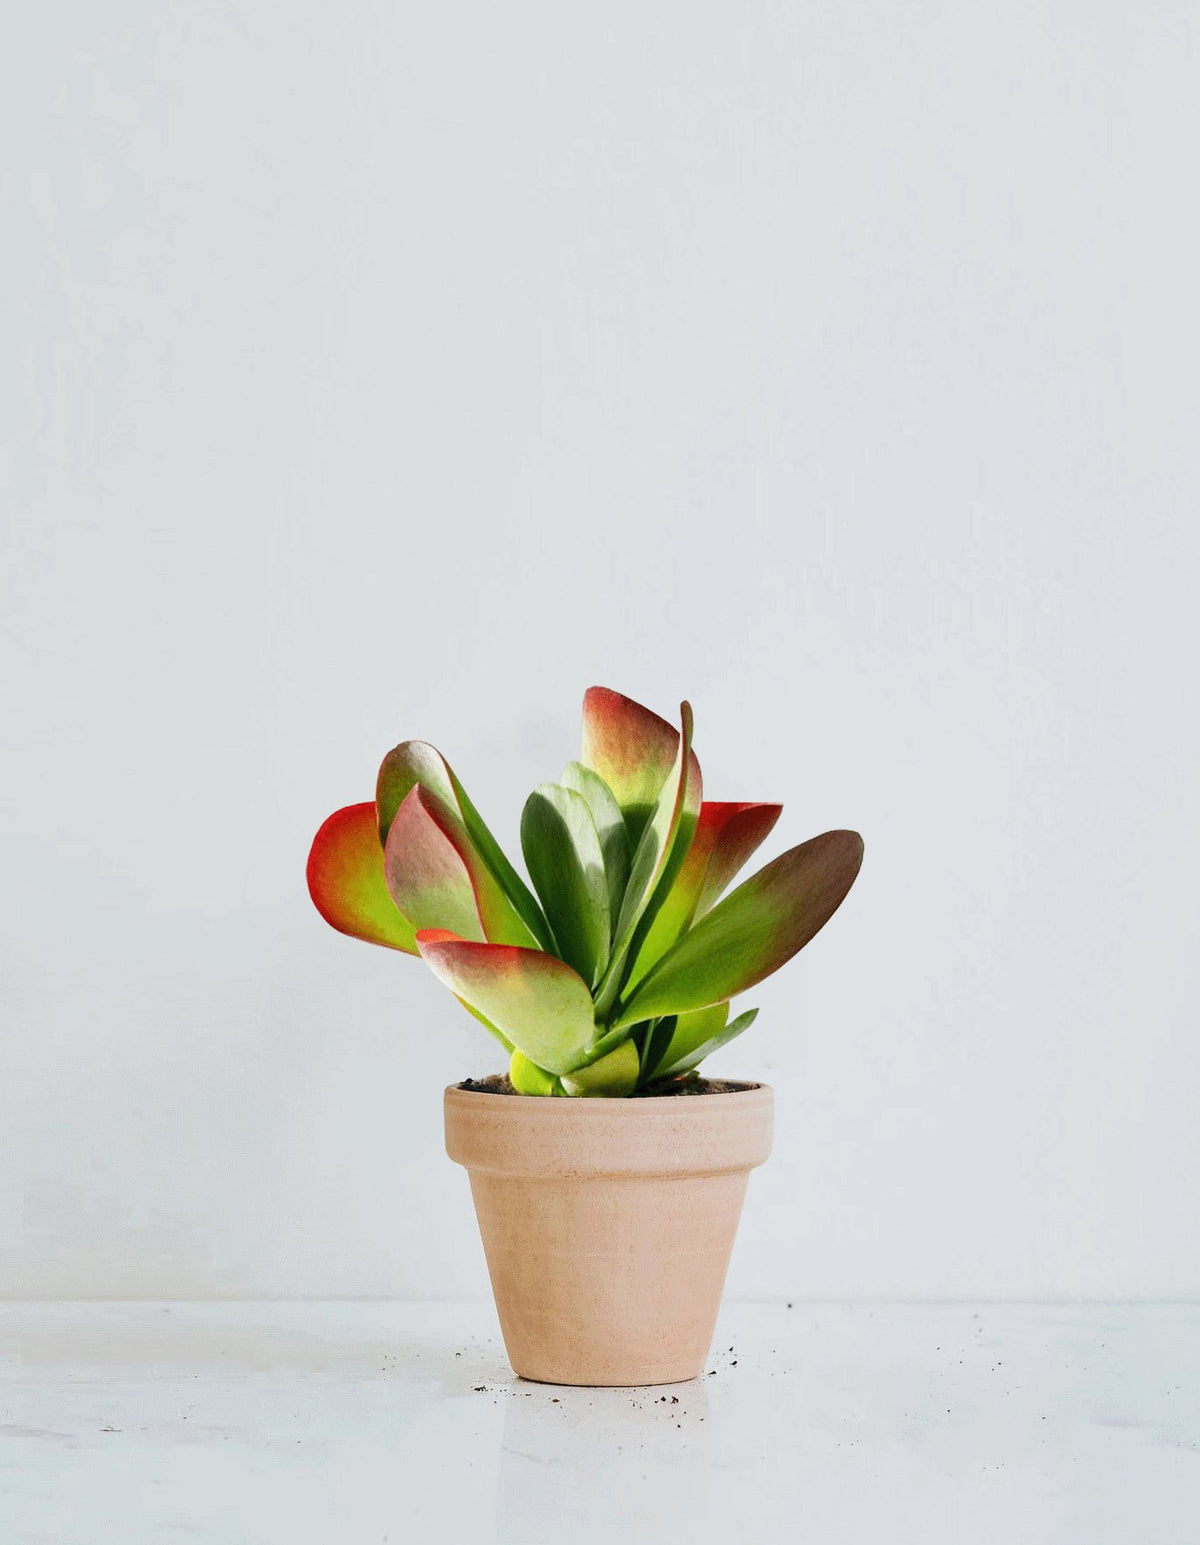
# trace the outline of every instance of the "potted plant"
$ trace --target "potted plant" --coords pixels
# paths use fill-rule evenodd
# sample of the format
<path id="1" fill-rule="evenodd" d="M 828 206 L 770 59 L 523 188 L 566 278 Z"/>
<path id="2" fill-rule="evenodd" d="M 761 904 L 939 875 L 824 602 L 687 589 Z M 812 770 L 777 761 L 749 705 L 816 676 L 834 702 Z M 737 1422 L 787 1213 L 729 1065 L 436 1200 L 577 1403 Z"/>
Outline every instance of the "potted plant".
<path id="1" fill-rule="evenodd" d="M 517 1374 L 546 1382 L 598 1385 L 668 1383 L 697 1376 L 708 1352 L 749 1170 L 766 1159 L 771 1142 L 772 1092 L 764 1085 L 703 1080 L 697 1066 L 753 1023 L 756 1009 L 730 1016 L 730 1000 L 784 964 L 817 933 L 844 899 L 861 865 L 862 840 L 854 831 L 831 831 L 784 852 L 727 895 L 722 894 L 780 817 L 779 804 L 704 802 L 690 707 L 682 704 L 680 730 L 620 693 L 594 686 L 584 696 L 582 757 L 528 797 L 519 829 L 532 889 L 508 861 L 445 759 L 426 742 L 404 741 L 383 758 L 374 801 L 339 809 L 318 831 L 308 861 L 309 892 L 325 920 L 344 933 L 420 957 L 505 1050 L 508 1072 L 445 1090 L 446 1150 L 468 1170 L 508 1356 Z"/>

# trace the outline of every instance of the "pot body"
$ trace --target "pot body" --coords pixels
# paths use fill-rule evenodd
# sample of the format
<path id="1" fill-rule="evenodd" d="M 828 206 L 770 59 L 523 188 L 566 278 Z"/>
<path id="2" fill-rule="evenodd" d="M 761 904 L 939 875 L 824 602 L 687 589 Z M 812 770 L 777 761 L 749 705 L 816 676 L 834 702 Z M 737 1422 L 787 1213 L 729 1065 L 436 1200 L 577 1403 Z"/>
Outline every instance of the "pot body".
<path id="1" fill-rule="evenodd" d="M 452 1086 L 445 1093 L 446 1146 L 450 1157 L 467 1168 L 507 1353 L 516 1373 L 531 1380 L 574 1385 L 641 1385 L 689 1380 L 704 1370 L 750 1169 L 766 1160 L 772 1140 L 773 1095 L 766 1085 L 710 1095 L 622 1099 L 551 1098 L 485 1093 Z"/>

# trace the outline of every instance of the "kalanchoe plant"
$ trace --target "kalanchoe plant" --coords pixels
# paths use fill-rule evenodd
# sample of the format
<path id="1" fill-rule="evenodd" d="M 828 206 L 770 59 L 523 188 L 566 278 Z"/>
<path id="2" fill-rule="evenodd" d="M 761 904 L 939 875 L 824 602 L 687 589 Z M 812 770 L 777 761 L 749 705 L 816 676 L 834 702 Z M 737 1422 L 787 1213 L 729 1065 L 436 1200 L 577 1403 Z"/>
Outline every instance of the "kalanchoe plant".
<path id="1" fill-rule="evenodd" d="M 860 868 L 864 844 L 855 831 L 831 830 L 780 855 L 722 899 L 723 892 L 775 825 L 782 807 L 773 803 L 706 803 L 692 740 L 692 709 L 684 702 L 678 731 L 656 714 L 614 691 L 594 686 L 584 696 L 582 757 L 530 795 L 521 819 L 521 843 L 533 890 L 510 864 L 445 759 L 426 742 L 405 741 L 384 757 L 373 802 L 349 806 L 332 815 L 317 832 L 308 861 L 309 892 L 325 920 L 344 933 L 420 957 L 508 1052 L 510 1082 L 524 1094 L 621 1096 L 685 1079 L 704 1058 L 751 1025 L 757 1009 L 730 1018 L 730 1000 L 779 968 L 813 937 L 842 902 Z"/>

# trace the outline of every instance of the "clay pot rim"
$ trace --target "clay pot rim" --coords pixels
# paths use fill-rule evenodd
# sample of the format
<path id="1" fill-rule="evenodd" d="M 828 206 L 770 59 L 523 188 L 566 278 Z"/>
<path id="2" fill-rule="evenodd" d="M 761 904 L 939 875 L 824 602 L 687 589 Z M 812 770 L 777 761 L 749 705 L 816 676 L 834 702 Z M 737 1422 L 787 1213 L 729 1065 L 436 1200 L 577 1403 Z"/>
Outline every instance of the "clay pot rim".
<path id="1" fill-rule="evenodd" d="M 470 1170 L 536 1178 L 710 1176 L 753 1168 L 765 1160 L 770 1151 L 774 1096 L 770 1085 L 758 1084 L 714 1099 L 695 1097 L 636 1099 L 502 1095 L 450 1085 L 444 1095 L 447 1153 Z"/>
<path id="2" fill-rule="evenodd" d="M 720 1099 L 741 1105 L 773 1103 L 773 1089 L 764 1083 L 729 1079 L 725 1082 L 743 1083 L 744 1087 L 734 1090 L 707 1091 L 702 1095 L 638 1097 L 554 1097 L 463 1088 L 462 1082 L 445 1086 L 445 1098 L 454 1102 L 503 1101 L 508 1106 L 547 1107 L 564 1114 L 567 1110 L 605 1112 L 634 1109 L 649 1114 L 648 1107 L 660 1115 L 668 1114 L 674 1119 L 679 1119 L 683 1108 L 693 1107 L 704 1111 L 708 1100 Z M 602 1119 L 599 1114 L 582 1119 Z"/>

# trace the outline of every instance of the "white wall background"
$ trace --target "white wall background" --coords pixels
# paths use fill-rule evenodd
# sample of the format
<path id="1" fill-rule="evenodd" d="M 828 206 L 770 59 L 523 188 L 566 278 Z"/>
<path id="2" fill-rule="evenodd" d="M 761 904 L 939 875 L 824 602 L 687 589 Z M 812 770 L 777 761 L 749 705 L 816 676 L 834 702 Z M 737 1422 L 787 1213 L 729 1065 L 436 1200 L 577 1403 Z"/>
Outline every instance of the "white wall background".
<path id="1" fill-rule="evenodd" d="M 2 79 L 4 346 L 3 1078 L 0 1093 L 0 1290 L 11 1295 L 444 1295 L 487 1291 L 464 1175 L 441 1156 L 440 1087 L 495 1064 L 490 1044 L 419 964 L 342 939 L 316 918 L 302 884 L 308 838 L 330 808 L 369 795 L 382 751 L 414 734 L 440 745 L 511 849 L 524 792 L 574 753 L 581 690 L 599 680 L 667 710 L 691 696 L 710 795 L 786 801 L 771 853 L 837 823 L 862 828 L 868 860 L 852 900 L 810 952 L 757 993 L 761 1025 L 712 1067 L 769 1078 L 779 1094 L 777 1155 L 754 1181 L 730 1288 L 741 1295 L 1185 1295 L 1200 1292 L 1197 671 L 1199 232 L 1194 195 L 1200 20 L 1192 3 L 934 3 L 417 5 L 112 1 L 29 9 L 9 29 Z"/>

